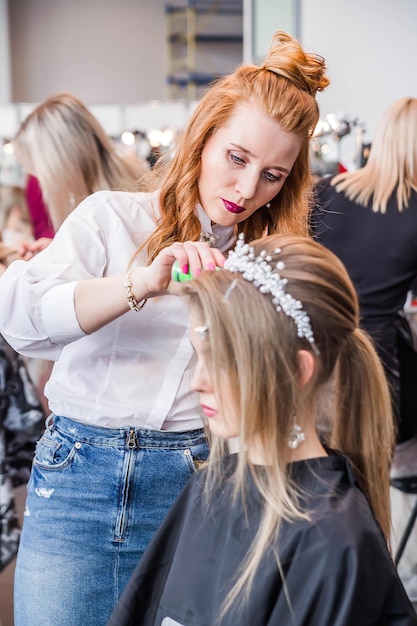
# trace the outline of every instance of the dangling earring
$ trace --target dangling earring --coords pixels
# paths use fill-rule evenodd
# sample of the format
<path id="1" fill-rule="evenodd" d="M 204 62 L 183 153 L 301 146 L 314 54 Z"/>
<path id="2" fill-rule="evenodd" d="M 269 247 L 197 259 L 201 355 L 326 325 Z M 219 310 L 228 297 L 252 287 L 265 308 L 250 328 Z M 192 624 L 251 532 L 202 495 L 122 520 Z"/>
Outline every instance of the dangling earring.
<path id="1" fill-rule="evenodd" d="M 298 448 L 299 444 L 305 440 L 305 435 L 303 431 L 302 433 L 301 427 L 297 423 L 297 419 L 295 415 L 293 418 L 293 423 L 292 428 L 290 432 L 288 442 L 288 446 L 290 449 L 294 449 Z"/>
<path id="2" fill-rule="evenodd" d="M 271 203 L 269 202 L 265 205 L 267 209 L 270 209 L 271 207 Z"/>

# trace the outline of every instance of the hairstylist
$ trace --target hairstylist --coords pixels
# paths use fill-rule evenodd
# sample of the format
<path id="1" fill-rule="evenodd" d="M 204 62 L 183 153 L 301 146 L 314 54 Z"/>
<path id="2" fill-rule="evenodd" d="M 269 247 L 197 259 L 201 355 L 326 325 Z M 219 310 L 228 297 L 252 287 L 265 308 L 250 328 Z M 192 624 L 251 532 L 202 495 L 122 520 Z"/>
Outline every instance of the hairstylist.
<path id="1" fill-rule="evenodd" d="M 26 513 L 17 563 L 15 587 L 15 626 L 97 626 L 105 623 L 144 550 L 178 493 L 208 454 L 197 394 L 191 390 L 192 355 L 186 302 L 167 293 L 174 260 L 195 274 L 222 264 L 225 252 L 232 247 L 240 230 L 250 239 L 274 232 L 303 233 L 307 232 L 310 188 L 309 140 L 319 116 L 315 93 L 328 85 L 323 58 L 303 51 L 298 42 L 284 33 L 277 33 L 263 65 L 242 65 L 233 73 L 219 80 L 200 101 L 165 171 L 157 171 L 156 190 L 149 193 L 100 191 L 85 199 L 67 218 L 50 245 L 28 262 L 15 262 L 0 280 L 0 331 L 20 353 L 56 360 L 45 390 L 52 414 L 37 449 L 28 490 Z"/>

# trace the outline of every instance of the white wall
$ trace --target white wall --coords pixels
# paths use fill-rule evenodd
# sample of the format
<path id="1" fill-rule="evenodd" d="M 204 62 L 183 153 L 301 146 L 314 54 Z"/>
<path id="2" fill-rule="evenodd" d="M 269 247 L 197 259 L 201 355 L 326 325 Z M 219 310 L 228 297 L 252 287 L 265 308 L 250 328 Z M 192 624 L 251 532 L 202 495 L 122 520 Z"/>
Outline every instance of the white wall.
<path id="1" fill-rule="evenodd" d="M 9 0 L 9 9 L 12 68 L 12 96 L 14 101 L 38 102 L 59 91 L 70 91 L 87 103 L 118 103 L 127 104 L 165 98 L 166 50 L 165 0 Z M 178 0 L 169 0 L 169 4 L 183 4 Z"/>
<path id="2" fill-rule="evenodd" d="M 10 58 L 9 38 L 8 25 L 8 4 L 7 0 L 0 0 L 0 102 L 10 102 L 11 96 Z"/>
<path id="3" fill-rule="evenodd" d="M 70 91 L 87 103 L 116 103 L 127 104 L 167 98 L 166 78 L 168 71 L 168 18 L 165 5 L 185 6 L 186 0 L 9 0 L 12 78 L 12 94 L 15 101 L 38 102 L 59 91 Z M 241 46 L 221 44 L 199 44 L 197 59 L 198 71 L 217 73 L 231 70 L 241 59 Z M 197 20 L 198 28 L 204 32 L 241 32 L 240 16 L 216 15 L 214 11 Z M 181 29 L 187 23 L 175 18 Z"/>
<path id="4" fill-rule="evenodd" d="M 357 117 L 367 125 L 368 137 L 372 136 L 376 122 L 386 107 L 395 100 L 404 96 L 417 97 L 417 0 L 327 0 L 303 0 L 301 15 L 301 39 L 305 48 L 322 54 L 327 62 L 331 85 L 318 98 L 323 113 L 345 112 L 352 118 Z"/>

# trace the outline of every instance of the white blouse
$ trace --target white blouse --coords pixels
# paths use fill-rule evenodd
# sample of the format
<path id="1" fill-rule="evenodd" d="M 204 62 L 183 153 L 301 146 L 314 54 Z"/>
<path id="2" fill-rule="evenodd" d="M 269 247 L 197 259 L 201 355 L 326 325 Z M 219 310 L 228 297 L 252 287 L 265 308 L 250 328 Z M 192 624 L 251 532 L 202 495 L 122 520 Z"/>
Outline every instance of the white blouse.
<path id="1" fill-rule="evenodd" d="M 186 430 L 202 427 L 197 396 L 190 389 L 193 353 L 188 337 L 188 309 L 182 298 L 168 295 L 150 299 L 141 312 L 130 311 L 89 336 L 82 331 L 76 318 L 73 294 L 78 280 L 124 274 L 137 248 L 154 229 L 159 212 L 157 194 L 100 191 L 85 199 L 67 218 L 48 247 L 28 262 L 14 261 L 0 279 L 0 332 L 18 353 L 55 361 L 52 374 L 44 389 L 51 412 L 85 423 L 106 427 L 135 426 L 153 429 Z M 224 252 L 233 244 L 233 229 L 213 226 L 200 206 L 196 210 L 202 224 L 202 232 L 213 233 L 218 236 L 217 247 Z M 145 252 L 138 260 L 145 265 Z"/>

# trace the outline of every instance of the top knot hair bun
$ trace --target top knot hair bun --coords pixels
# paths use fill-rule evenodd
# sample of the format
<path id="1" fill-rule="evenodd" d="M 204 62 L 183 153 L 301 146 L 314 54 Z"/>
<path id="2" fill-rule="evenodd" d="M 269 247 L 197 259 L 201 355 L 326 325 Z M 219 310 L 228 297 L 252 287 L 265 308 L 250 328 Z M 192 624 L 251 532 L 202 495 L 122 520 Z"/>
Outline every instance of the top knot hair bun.
<path id="1" fill-rule="evenodd" d="M 318 54 L 305 52 L 298 41 L 287 33 L 278 30 L 274 35 L 271 46 L 263 64 L 260 67 L 283 77 L 292 82 L 298 88 L 307 92 L 314 97 L 318 91 L 322 91 L 331 83 L 325 74 L 326 68 L 324 58 Z"/>

